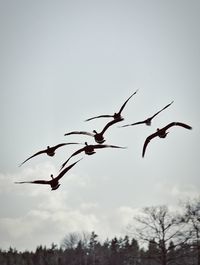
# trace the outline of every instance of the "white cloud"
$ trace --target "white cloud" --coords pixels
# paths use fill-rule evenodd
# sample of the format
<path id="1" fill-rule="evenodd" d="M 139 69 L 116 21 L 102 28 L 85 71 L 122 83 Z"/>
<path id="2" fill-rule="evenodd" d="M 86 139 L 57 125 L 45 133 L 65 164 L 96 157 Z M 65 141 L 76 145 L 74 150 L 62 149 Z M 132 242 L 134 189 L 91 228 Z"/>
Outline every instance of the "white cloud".
<path id="1" fill-rule="evenodd" d="M 171 190 L 171 194 L 173 197 L 185 199 L 190 198 L 195 198 L 199 196 L 199 192 L 198 192 L 196 187 L 193 185 L 189 185 L 191 186 L 183 187 L 177 186 L 173 186 Z"/>
<path id="2" fill-rule="evenodd" d="M 80 191 L 84 190 L 87 194 L 88 190 L 95 192 L 94 188 L 98 187 L 101 183 L 102 179 L 97 179 L 84 173 L 80 175 L 69 171 L 66 175 L 60 182 L 61 186 L 58 190 L 52 191 L 48 186 L 38 185 L 28 185 L 30 184 L 19 185 L 13 184 L 14 181 L 25 180 L 44 179 L 48 179 L 49 175 L 56 172 L 55 167 L 49 163 L 44 163 L 31 168 L 28 167 L 23 169 L 18 174 L 0 174 L 0 180 L 2 184 L 0 188 L 0 197 L 10 196 L 12 193 L 15 199 L 13 205 L 8 202 L 6 205 L 10 212 L 17 211 L 14 215 L 6 215 L 1 213 L 0 224 L 0 231 L 2 242 L 0 247 L 6 249 L 10 246 L 16 247 L 19 250 L 30 249 L 34 250 L 39 244 L 50 246 L 52 242 L 59 244 L 65 235 L 73 231 L 81 232 L 85 231 L 88 232 L 95 231 L 100 239 L 112 238 L 115 236 L 123 236 L 128 233 L 128 225 L 133 222 L 133 217 L 140 212 L 140 209 L 125 205 L 114 206 L 113 209 L 109 207 L 105 209 L 104 204 L 95 197 L 84 197 Z M 156 190 L 164 197 L 171 197 L 174 201 L 183 196 L 196 194 L 196 189 L 192 186 L 186 189 L 182 187 L 171 185 L 167 185 L 156 183 Z M 20 210 L 19 197 L 30 202 L 32 205 L 26 205 L 26 209 Z M 104 180 L 108 179 L 105 176 Z"/>
<path id="3" fill-rule="evenodd" d="M 97 204 L 93 202 L 83 202 L 79 205 L 71 205 L 72 199 L 77 197 L 77 189 L 86 187 L 89 183 L 89 178 L 81 177 L 70 172 L 61 180 L 61 186 L 59 190 L 53 191 L 50 190 L 49 186 L 41 185 L 24 184 L 20 185 L 13 184 L 14 181 L 41 179 L 48 179 L 48 176 L 56 171 L 53 165 L 49 163 L 44 163 L 31 168 L 23 168 L 20 173 L 14 174 L 0 174 L 1 187 L 0 188 L 0 197 L 4 198 L 12 193 L 14 197 L 14 204 L 7 203 L 6 207 L 9 208 L 9 212 L 16 211 L 16 213 L 12 216 L 6 216 L 1 213 L 0 224 L 0 231 L 2 243 L 0 247 L 6 249 L 10 246 L 16 247 L 18 249 L 33 249 L 40 244 L 49 245 L 53 242 L 59 243 L 60 241 L 67 233 L 75 231 L 92 231 L 99 226 L 99 217 L 92 211 L 97 208 Z M 19 201 L 19 196 L 28 201 L 29 200 L 32 204 L 23 211 L 17 210 Z"/>
<path id="4" fill-rule="evenodd" d="M 39 244 L 49 245 L 53 242 L 59 243 L 60 241 L 67 233 L 75 231 L 90 231 L 94 230 L 98 225 L 99 221 L 97 216 L 92 213 L 82 213 L 80 209 L 73 209 L 53 211 L 45 210 L 35 209 L 29 211 L 26 215 L 14 218 L 0 218 L 0 226 L 1 240 L 5 243 L 1 243 L 1 248 L 8 248 L 10 245 L 19 249 L 25 249 L 27 246 L 29 249 L 33 249 Z"/>
<path id="5" fill-rule="evenodd" d="M 40 189 L 42 185 L 36 185 L 38 189 L 31 187 L 33 185 L 25 184 L 21 185 L 17 185 L 13 182 L 22 181 L 30 181 L 38 179 L 46 179 L 46 180 L 50 178 L 50 174 L 55 174 L 56 171 L 54 166 L 51 163 L 47 162 L 45 163 L 39 164 L 33 167 L 26 167 L 18 170 L 20 171 L 14 174 L 10 173 L 8 173 L 4 174 L 0 173 L 0 179 L 1 183 L 0 190 L 0 194 L 2 193 L 16 191 L 14 192 L 19 192 L 24 191 L 24 186 L 28 192 L 28 194 L 33 196 L 37 196 Z"/>
<path id="6" fill-rule="evenodd" d="M 183 182 L 178 181 L 170 183 L 165 181 L 161 182 L 157 182 L 155 185 L 155 193 L 157 193 L 160 198 L 162 194 L 162 201 L 165 202 L 167 203 L 165 204 L 171 204 L 176 205 L 179 201 L 188 199 L 189 198 L 193 198 L 198 197 L 199 193 L 198 186 L 195 186 L 194 184 L 186 182 L 183 181 Z M 166 203 L 162 203 L 160 204 L 164 204 Z"/>
<path id="7" fill-rule="evenodd" d="M 13 179 L 19 180 L 19 175 L 0 175 L 4 188 L 0 190 L 0 196 L 4 196 L 9 194 L 15 190 L 16 201 L 15 205 L 7 204 L 11 212 L 13 207 L 18 207 L 18 196 L 22 196 L 26 200 L 30 200 L 34 203 L 23 211 L 19 211 L 13 216 L 2 216 L 0 219 L 0 232 L 2 241 L 1 246 L 4 250 L 11 246 L 16 247 L 19 251 L 27 248 L 33 250 L 40 244 L 49 246 L 53 242 L 59 244 L 63 237 L 67 234 L 75 231 L 80 232 L 85 231 L 89 232 L 94 231 L 98 234 L 100 238 L 104 238 L 111 237 L 115 235 L 123 234 L 123 229 L 126 225 L 134 212 L 134 209 L 124 206 L 111 210 L 107 213 L 100 207 L 96 201 L 83 201 L 79 204 L 73 204 L 73 199 L 75 200 L 80 195 L 76 192 L 81 188 L 87 188 L 92 185 L 89 177 L 74 175 L 69 172 L 68 176 L 62 180 L 64 188 L 53 192 L 42 185 L 31 185 L 27 184 L 21 185 L 11 185 Z M 50 164 L 39 165 L 31 169 L 29 168 L 23 169 L 20 175 L 20 180 L 31 179 L 35 179 L 39 176 L 44 179 L 49 173 L 55 171 L 54 167 Z"/>

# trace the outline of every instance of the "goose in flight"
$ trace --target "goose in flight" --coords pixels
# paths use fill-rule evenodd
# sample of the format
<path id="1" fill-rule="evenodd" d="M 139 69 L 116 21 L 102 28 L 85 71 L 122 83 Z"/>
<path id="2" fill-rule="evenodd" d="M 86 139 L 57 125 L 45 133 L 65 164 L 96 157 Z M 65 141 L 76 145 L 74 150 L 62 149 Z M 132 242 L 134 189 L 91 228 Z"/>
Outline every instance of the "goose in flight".
<path id="1" fill-rule="evenodd" d="M 143 124 L 143 123 L 149 126 L 151 125 L 152 119 L 165 109 L 169 107 L 174 101 L 173 101 L 167 105 L 163 108 L 150 117 L 142 121 L 136 122 L 134 123 L 121 126 L 122 127 L 132 126 L 134 125 Z"/>
<path id="2" fill-rule="evenodd" d="M 108 147 L 113 148 L 125 148 L 127 147 L 123 147 L 112 145 L 99 144 L 95 145 L 88 145 L 86 141 L 85 143 L 85 146 L 82 148 L 74 152 L 62 165 L 61 170 L 64 167 L 71 158 L 72 157 L 82 152 L 85 152 L 85 154 L 90 155 L 96 154 L 95 149 L 106 148 Z"/>
<path id="3" fill-rule="evenodd" d="M 166 131 L 173 126 L 180 126 L 184 128 L 189 129 L 190 129 L 191 131 L 192 127 L 184 123 L 178 122 L 172 122 L 170 123 L 164 127 L 160 129 L 158 127 L 156 132 L 147 137 L 144 143 L 142 153 L 142 157 L 144 157 L 146 148 L 147 148 L 147 146 L 152 139 L 158 136 L 158 137 L 163 138 L 165 138 L 169 132 Z"/>
<path id="4" fill-rule="evenodd" d="M 101 144 L 105 142 L 104 136 L 103 135 L 108 128 L 112 125 L 123 120 L 123 118 L 119 118 L 121 119 L 114 119 L 106 124 L 102 131 L 98 133 L 97 132 L 96 130 L 93 130 L 93 133 L 88 132 L 84 131 L 74 131 L 67 133 L 64 134 L 64 136 L 75 134 L 81 134 L 90 136 L 94 137 L 95 141 L 99 144 Z"/>
<path id="5" fill-rule="evenodd" d="M 75 164 L 81 160 L 81 159 L 77 161 L 67 167 L 58 174 L 58 176 L 54 178 L 52 173 L 51 175 L 50 175 L 52 179 L 50 180 L 40 180 L 28 181 L 14 182 L 17 184 L 29 183 L 34 184 L 46 184 L 51 186 L 51 190 L 56 190 L 60 186 L 59 181 L 64 175 L 64 174 L 72 168 Z"/>
<path id="6" fill-rule="evenodd" d="M 121 119 L 119 120 L 123 119 L 121 115 L 122 112 L 125 106 L 132 96 L 136 94 L 138 90 L 136 90 L 124 103 L 120 109 L 119 112 L 116 112 L 112 115 L 101 115 L 90 118 L 85 120 L 85 121 L 89 121 L 93 119 L 100 118 L 107 118 L 111 117 L 115 119 L 116 120 Z"/>
<path id="7" fill-rule="evenodd" d="M 22 166 L 25 162 L 34 157 L 41 154 L 45 153 L 49 156 L 54 156 L 55 154 L 55 150 L 60 147 L 66 145 L 75 144 L 79 144 L 77 143 L 62 143 L 51 147 L 49 146 L 47 146 L 47 148 L 43 150 L 39 151 L 28 158 L 19 165 L 20 166 Z"/>

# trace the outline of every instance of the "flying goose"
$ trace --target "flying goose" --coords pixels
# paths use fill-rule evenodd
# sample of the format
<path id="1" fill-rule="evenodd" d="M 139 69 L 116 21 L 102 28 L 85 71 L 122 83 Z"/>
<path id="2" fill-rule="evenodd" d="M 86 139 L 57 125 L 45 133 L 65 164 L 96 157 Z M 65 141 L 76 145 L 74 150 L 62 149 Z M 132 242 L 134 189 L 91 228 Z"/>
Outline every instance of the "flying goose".
<path id="1" fill-rule="evenodd" d="M 150 117 L 142 121 L 136 122 L 134 123 L 121 126 L 122 127 L 132 126 L 134 125 L 143 124 L 143 123 L 149 126 L 151 125 L 152 119 L 165 109 L 169 107 L 174 101 L 173 101 L 167 105 L 163 108 Z"/>
<path id="2" fill-rule="evenodd" d="M 74 152 L 62 165 L 61 170 L 64 167 L 71 158 L 72 157 L 82 152 L 85 152 L 85 154 L 90 155 L 96 154 L 95 149 L 104 148 L 110 147 L 111 148 L 125 148 L 127 147 L 123 147 L 112 145 L 99 144 L 95 145 L 88 145 L 87 141 L 86 143 L 85 141 L 85 146 L 82 148 Z"/>
<path id="3" fill-rule="evenodd" d="M 28 158 L 19 165 L 19 167 L 23 165 L 25 162 L 34 157 L 41 154 L 45 153 L 49 156 L 54 156 L 55 154 L 55 150 L 60 147 L 66 145 L 75 144 L 79 144 L 77 143 L 62 143 L 51 147 L 49 146 L 47 146 L 47 148 L 43 150 L 39 151 Z"/>
<path id="4" fill-rule="evenodd" d="M 58 174 L 58 176 L 54 178 L 52 173 L 51 175 L 50 175 L 52 179 L 50 180 L 42 180 L 28 181 L 14 182 L 17 184 L 29 183 L 34 184 L 47 184 L 51 186 L 51 190 L 56 190 L 60 186 L 59 182 L 60 178 L 62 178 L 66 172 L 72 168 L 75 164 L 81 160 L 81 159 L 72 164 L 67 167 Z"/>
<path id="5" fill-rule="evenodd" d="M 192 127 L 186 124 L 179 122 L 172 122 L 170 123 L 164 127 L 160 129 L 158 127 L 156 132 L 147 137 L 144 143 L 142 153 L 142 157 L 144 157 L 146 148 L 149 143 L 153 138 L 157 137 L 157 136 L 161 138 L 165 138 L 169 132 L 167 132 L 168 129 L 173 126 L 180 126 L 184 128 L 189 129 L 190 129 L 191 131 Z"/>
<path id="6" fill-rule="evenodd" d="M 136 94 L 138 90 L 136 90 L 124 103 L 120 109 L 119 112 L 116 112 L 112 115 L 101 115 L 90 118 L 85 120 L 85 121 L 89 121 L 93 119 L 100 118 L 104 118 L 111 117 L 115 119 L 116 120 L 121 119 L 119 120 L 123 119 L 121 115 L 121 113 L 123 110 L 125 106 L 131 97 Z"/>
<path id="7" fill-rule="evenodd" d="M 67 133 L 64 134 L 64 136 L 70 135 L 73 134 L 82 134 L 94 137 L 95 141 L 100 144 L 104 143 L 105 141 L 104 137 L 103 136 L 103 135 L 108 128 L 112 125 L 123 120 L 122 118 L 119 119 L 114 119 L 106 124 L 102 131 L 99 133 L 98 134 L 96 130 L 93 130 L 93 133 L 88 132 L 84 131 L 74 131 Z"/>

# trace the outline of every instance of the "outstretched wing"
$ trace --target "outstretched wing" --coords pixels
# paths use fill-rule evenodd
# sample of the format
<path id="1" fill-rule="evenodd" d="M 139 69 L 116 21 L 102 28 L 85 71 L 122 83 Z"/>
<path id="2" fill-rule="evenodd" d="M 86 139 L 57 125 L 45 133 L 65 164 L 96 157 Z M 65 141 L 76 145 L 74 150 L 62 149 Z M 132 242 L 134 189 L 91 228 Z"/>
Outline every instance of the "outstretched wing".
<path id="1" fill-rule="evenodd" d="M 168 104 L 163 108 L 157 112 L 152 116 L 149 118 L 152 119 L 161 112 L 165 109 L 169 107 L 174 101 L 172 101 L 172 102 Z"/>
<path id="2" fill-rule="evenodd" d="M 107 123 L 106 125 L 101 132 L 101 134 L 105 134 L 103 133 L 112 125 L 118 122 L 123 121 L 123 118 L 119 119 L 115 119 Z"/>
<path id="3" fill-rule="evenodd" d="M 136 94 L 138 90 L 138 89 L 124 102 L 124 103 L 120 109 L 118 114 L 122 114 L 121 113 L 123 110 L 125 106 L 132 96 Z"/>
<path id="4" fill-rule="evenodd" d="M 145 123 L 147 121 L 145 120 L 137 122 L 134 123 L 121 126 L 121 127 L 125 127 L 132 126 Z"/>
<path id="5" fill-rule="evenodd" d="M 71 131 L 73 132 L 65 133 L 64 136 L 75 134 L 81 134 L 85 135 L 94 136 L 94 134 L 89 132 L 83 131 Z"/>
<path id="6" fill-rule="evenodd" d="M 72 157 L 82 152 L 83 150 L 84 152 L 84 148 L 82 148 L 78 150 L 71 155 L 62 165 L 60 170 L 62 170 L 71 158 Z"/>
<path id="7" fill-rule="evenodd" d="M 51 148 L 54 148 L 55 151 L 56 149 L 65 145 L 78 144 L 80 144 L 75 142 L 72 142 L 68 143 L 64 143 L 58 144 Z"/>
<path id="8" fill-rule="evenodd" d="M 98 115 L 100 116 L 96 116 L 85 120 L 85 121 L 89 121 L 93 119 L 100 118 L 104 118 L 113 117 L 113 115 Z"/>
<path id="9" fill-rule="evenodd" d="M 68 171 L 77 163 L 81 160 L 83 159 L 79 159 L 79 160 L 70 165 L 61 171 L 57 177 L 55 178 L 57 181 L 64 176 L 64 174 Z"/>
<path id="10" fill-rule="evenodd" d="M 36 180 L 34 181 L 28 181 L 14 182 L 17 184 L 29 183 L 32 184 L 50 184 L 50 182 L 45 180 Z"/>
<path id="11" fill-rule="evenodd" d="M 19 165 L 19 168 L 21 166 L 30 159 L 34 157 L 43 153 L 46 153 L 47 149 L 43 150 L 42 150 L 36 153 L 28 158 Z"/>
<path id="12" fill-rule="evenodd" d="M 147 146 L 152 139 L 158 135 L 156 131 L 155 133 L 154 133 L 147 137 L 144 143 L 142 153 L 142 157 L 144 157 Z"/>
<path id="13" fill-rule="evenodd" d="M 96 116 L 85 120 L 85 121 L 89 121 L 93 119 L 100 118 L 111 118 L 115 116 L 113 115 L 98 115 L 100 116 Z M 122 114 L 121 113 L 127 103 L 133 95 L 137 93 L 138 90 L 136 90 L 124 103 L 120 109 L 118 113 L 118 114 Z"/>
<path id="14" fill-rule="evenodd" d="M 125 149 L 126 147 L 117 146 L 113 145 L 109 145 L 99 144 L 97 145 L 93 145 L 94 150 L 95 149 L 104 148 L 110 147 L 111 148 L 121 148 Z"/>
<path id="15" fill-rule="evenodd" d="M 183 128 L 190 129 L 191 131 L 192 127 L 190 125 L 183 123 L 179 122 L 176 122 L 175 125 L 178 126 L 185 127 Z"/>
<path id="16" fill-rule="evenodd" d="M 166 130 L 173 126 L 179 126 L 183 127 L 187 129 L 190 129 L 191 131 L 192 127 L 184 123 L 180 122 L 172 122 L 170 123 L 164 127 L 163 126 L 162 130 Z"/>
<path id="17" fill-rule="evenodd" d="M 167 105 L 163 108 L 150 117 L 142 121 L 137 122 L 130 124 L 126 124 L 128 125 L 120 126 L 123 127 L 132 126 L 141 124 L 146 123 L 149 121 L 149 122 L 157 115 L 165 109 L 169 107 L 174 101 L 173 101 Z"/>

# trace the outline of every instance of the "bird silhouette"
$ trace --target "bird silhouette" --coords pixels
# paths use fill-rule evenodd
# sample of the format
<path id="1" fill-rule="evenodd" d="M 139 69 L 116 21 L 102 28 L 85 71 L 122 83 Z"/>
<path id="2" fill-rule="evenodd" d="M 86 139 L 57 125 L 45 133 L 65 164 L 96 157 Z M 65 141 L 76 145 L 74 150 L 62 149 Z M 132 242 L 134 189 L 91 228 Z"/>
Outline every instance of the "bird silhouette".
<path id="1" fill-rule="evenodd" d="M 64 136 L 75 134 L 81 134 L 90 136 L 94 137 L 95 141 L 100 144 L 104 143 L 105 141 L 104 136 L 103 136 L 106 130 L 112 125 L 123 120 L 123 118 L 119 118 L 121 119 L 114 119 L 106 124 L 102 131 L 99 133 L 98 134 L 96 130 L 93 130 L 93 133 L 84 131 L 74 131 L 67 133 L 64 134 Z"/>
<path id="2" fill-rule="evenodd" d="M 55 150 L 60 147 L 65 145 L 76 144 L 80 144 L 78 143 L 62 143 L 51 147 L 49 146 L 47 146 L 47 148 L 43 150 L 39 151 L 28 158 L 19 165 L 19 167 L 21 166 L 30 159 L 38 155 L 45 153 L 49 156 L 54 156 L 55 154 Z"/>
<path id="3" fill-rule="evenodd" d="M 164 127 L 160 129 L 158 127 L 156 132 L 147 137 L 144 143 L 142 153 L 142 157 L 144 157 L 147 146 L 152 139 L 158 136 L 158 137 L 163 138 L 165 138 L 169 132 L 167 132 L 168 129 L 173 126 L 180 126 L 184 128 L 189 129 L 190 129 L 191 131 L 192 127 L 184 123 L 178 122 L 172 122 L 170 123 Z"/>
<path id="4" fill-rule="evenodd" d="M 54 178 L 52 173 L 51 175 L 50 175 L 52 179 L 50 180 L 41 180 L 27 181 L 15 182 L 15 184 L 22 184 L 26 183 L 35 184 L 46 184 L 51 186 L 51 190 L 56 190 L 60 186 L 59 181 L 64 175 L 67 171 L 68 171 L 77 163 L 81 160 L 81 159 L 77 161 L 67 167 L 58 174 L 58 176 Z"/>
<path id="5" fill-rule="evenodd" d="M 134 123 L 121 126 L 122 127 L 132 126 L 141 124 L 145 124 L 149 126 L 151 125 L 152 119 L 165 109 L 169 107 L 174 101 L 173 101 L 167 105 L 163 108 L 150 117 L 144 120 L 140 121 Z"/>
<path id="6" fill-rule="evenodd" d="M 82 148 L 76 151 L 62 164 L 61 169 L 66 165 L 71 158 L 72 157 L 82 152 L 85 152 L 85 154 L 90 155 L 96 154 L 95 149 L 106 148 L 125 148 L 127 147 L 122 147 L 114 145 L 106 145 L 102 144 L 92 145 L 88 145 L 86 141 L 85 144 L 86 145 Z"/>
<path id="7" fill-rule="evenodd" d="M 110 117 L 115 119 L 116 120 L 120 119 L 120 120 L 124 118 L 121 116 L 121 114 L 125 106 L 132 96 L 136 94 L 138 90 L 136 90 L 124 103 L 120 109 L 119 112 L 116 112 L 112 115 L 101 115 L 90 118 L 85 120 L 85 121 L 89 121 L 97 118 L 108 118 Z"/>

